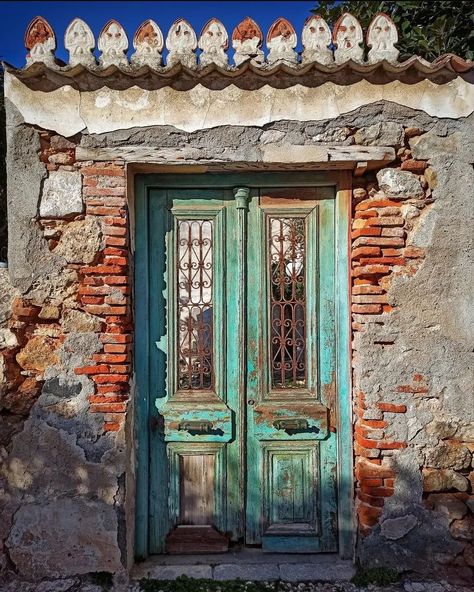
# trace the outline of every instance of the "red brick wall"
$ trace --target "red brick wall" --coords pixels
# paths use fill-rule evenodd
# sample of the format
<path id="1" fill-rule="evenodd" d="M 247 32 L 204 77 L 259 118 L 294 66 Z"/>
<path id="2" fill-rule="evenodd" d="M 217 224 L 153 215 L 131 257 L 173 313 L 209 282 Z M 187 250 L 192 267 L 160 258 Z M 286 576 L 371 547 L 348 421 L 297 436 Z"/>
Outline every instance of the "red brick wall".
<path id="1" fill-rule="evenodd" d="M 130 290 L 132 270 L 129 245 L 129 221 L 126 191 L 125 165 L 111 162 L 81 167 L 83 182 L 83 192 L 86 208 L 86 214 L 98 216 L 102 219 L 105 238 L 105 248 L 98 255 L 94 264 L 78 268 L 80 278 L 79 297 L 82 310 L 99 317 L 103 320 L 102 330 L 100 334 L 103 350 L 92 357 L 96 365 L 77 368 L 75 373 L 88 375 L 95 384 L 95 393 L 89 397 L 91 413 L 104 413 L 104 431 L 118 431 L 124 421 L 129 390 L 133 335 Z"/>

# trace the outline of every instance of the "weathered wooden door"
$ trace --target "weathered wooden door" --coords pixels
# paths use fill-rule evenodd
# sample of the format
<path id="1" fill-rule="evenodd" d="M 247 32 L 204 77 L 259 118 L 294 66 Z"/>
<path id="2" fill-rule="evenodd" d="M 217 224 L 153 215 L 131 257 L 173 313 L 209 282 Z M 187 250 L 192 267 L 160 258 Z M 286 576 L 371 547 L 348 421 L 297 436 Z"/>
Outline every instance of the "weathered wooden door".
<path id="1" fill-rule="evenodd" d="M 301 188 L 271 189 L 262 189 L 251 202 L 248 219 L 247 280 L 247 354 L 248 360 L 246 394 L 247 416 L 247 462 L 246 539 L 248 543 L 260 543 L 267 551 L 308 552 L 336 550 L 336 439 L 332 432 L 335 397 L 334 270 L 334 201 L 324 189 Z"/>
<path id="2" fill-rule="evenodd" d="M 148 256 L 142 270 L 149 276 L 148 296 L 136 295 L 147 310 L 137 310 L 137 321 L 149 326 L 148 347 L 137 346 L 138 375 L 148 374 L 148 392 L 139 393 L 149 401 L 149 552 L 194 552 L 226 550 L 228 540 L 262 546 L 264 550 L 294 552 L 336 551 L 337 545 L 335 402 L 335 288 L 334 189 L 330 187 L 260 188 L 191 188 L 149 189 L 146 211 L 141 213 Z"/>

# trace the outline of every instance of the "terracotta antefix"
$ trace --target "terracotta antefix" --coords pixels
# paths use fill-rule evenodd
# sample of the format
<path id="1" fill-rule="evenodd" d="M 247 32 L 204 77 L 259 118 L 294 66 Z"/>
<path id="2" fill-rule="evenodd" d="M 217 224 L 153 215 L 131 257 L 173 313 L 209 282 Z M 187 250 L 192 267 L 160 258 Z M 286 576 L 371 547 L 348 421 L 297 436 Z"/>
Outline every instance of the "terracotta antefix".
<path id="1" fill-rule="evenodd" d="M 79 64 L 89 67 L 97 65 L 93 53 L 95 42 L 94 36 L 88 24 L 79 18 L 75 18 L 69 25 L 66 30 L 64 38 L 65 47 L 69 52 L 69 66 L 75 66 Z"/>
<path id="2" fill-rule="evenodd" d="M 116 20 L 112 19 L 107 23 L 99 34 L 98 43 L 98 48 L 102 53 L 99 59 L 100 65 L 105 68 L 111 65 L 115 65 L 120 67 L 124 66 L 128 66 L 128 62 L 126 54 L 128 47 L 128 39 L 124 29 Z"/>
<path id="3" fill-rule="evenodd" d="M 335 52 L 335 61 L 339 64 L 351 60 L 355 62 L 363 63 L 363 57 L 364 51 L 360 44 L 363 42 L 363 33 L 359 22 L 354 16 L 348 13 L 344 13 L 337 21 L 334 27 L 333 34 L 333 41 L 336 47 Z"/>
<path id="4" fill-rule="evenodd" d="M 232 34 L 232 46 L 235 51 L 234 58 L 235 65 L 238 66 L 249 59 L 254 65 L 261 65 L 264 61 L 264 55 L 261 49 L 263 41 L 263 35 L 261 29 L 255 21 L 247 16 L 234 30 Z"/>
<path id="5" fill-rule="evenodd" d="M 367 45 L 371 48 L 368 54 L 368 62 L 373 63 L 384 60 L 392 63 L 396 63 L 398 59 L 399 51 L 394 45 L 398 40 L 398 34 L 397 29 L 392 19 L 386 13 L 379 13 L 372 20 L 367 31 Z"/>
<path id="6" fill-rule="evenodd" d="M 29 51 L 26 57 L 27 65 L 37 62 L 42 62 L 50 66 L 55 66 L 54 50 L 56 49 L 56 38 L 53 30 L 47 21 L 41 17 L 35 17 L 30 23 L 26 31 L 24 40 L 25 46 Z"/>
<path id="7" fill-rule="evenodd" d="M 282 62 L 287 63 L 292 65 L 297 63 L 298 54 L 295 50 L 297 43 L 297 38 L 296 33 L 291 23 L 287 20 L 283 18 L 278 18 L 272 25 L 269 30 L 267 35 L 266 42 L 269 53 L 267 57 L 268 63 L 271 65 Z"/>
<path id="8" fill-rule="evenodd" d="M 173 66 L 178 63 L 189 68 L 195 68 L 197 64 L 197 58 L 195 52 L 197 45 L 197 38 L 194 30 L 188 22 L 184 19 L 180 18 L 174 22 L 169 31 L 166 40 L 166 47 L 169 52 L 167 60 L 167 66 Z"/>
<path id="9" fill-rule="evenodd" d="M 213 18 L 206 23 L 201 32 L 199 40 L 199 47 L 202 51 L 200 58 L 200 62 L 201 66 L 206 66 L 212 63 L 225 68 L 228 64 L 228 57 L 226 51 L 228 48 L 228 34 L 223 24 L 217 19 Z"/>
<path id="10" fill-rule="evenodd" d="M 316 62 L 326 65 L 334 63 L 334 58 L 333 53 L 329 47 L 332 40 L 331 31 L 325 20 L 319 15 L 315 15 L 307 18 L 303 27 L 302 38 L 303 49 L 302 58 L 302 63 Z"/>
<path id="11" fill-rule="evenodd" d="M 140 25 L 135 34 L 133 40 L 133 46 L 135 50 L 131 57 L 131 64 L 138 67 L 146 65 L 155 68 L 162 66 L 162 51 L 164 43 L 162 32 L 158 25 L 153 20 L 149 19 Z"/>

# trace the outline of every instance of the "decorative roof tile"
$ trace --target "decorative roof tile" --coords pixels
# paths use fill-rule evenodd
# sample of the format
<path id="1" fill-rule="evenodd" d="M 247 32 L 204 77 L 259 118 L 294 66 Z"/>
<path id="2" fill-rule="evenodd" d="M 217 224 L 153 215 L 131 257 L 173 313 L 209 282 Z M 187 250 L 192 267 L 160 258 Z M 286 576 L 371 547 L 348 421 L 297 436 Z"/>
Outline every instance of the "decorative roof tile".
<path id="1" fill-rule="evenodd" d="M 188 68 L 195 68 L 197 65 L 197 58 L 195 53 L 197 46 L 197 38 L 194 29 L 185 19 L 181 18 L 174 22 L 169 31 L 166 41 L 166 47 L 169 52 L 167 60 L 167 66 L 171 67 L 179 63 Z"/>
<path id="2" fill-rule="evenodd" d="M 64 38 L 64 44 L 69 53 L 69 65 L 73 66 L 81 64 L 87 67 L 94 67 L 96 63 L 93 53 L 95 46 L 95 40 L 92 31 L 86 22 L 79 18 L 75 18 L 69 25 L 66 30 Z"/>
<path id="3" fill-rule="evenodd" d="M 135 51 L 131 57 L 131 65 L 135 67 L 140 67 L 146 65 L 152 68 L 159 68 L 162 64 L 162 53 L 164 42 L 162 31 L 156 23 L 152 20 L 148 19 L 139 26 L 133 38 L 133 46 Z"/>
<path id="4" fill-rule="evenodd" d="M 366 33 L 368 56 L 364 62 L 364 36 L 360 24 L 352 14 L 345 13 L 337 21 L 332 32 L 327 23 L 318 14 L 308 17 L 302 31 L 303 50 L 300 57 L 296 50 L 298 40 L 296 31 L 288 20 L 279 17 L 271 26 L 266 36 L 266 56 L 263 47 L 263 33 L 255 21 L 248 16 L 235 27 L 232 34 L 233 64 L 228 53 L 228 34 L 223 24 L 216 18 L 210 19 L 203 28 L 198 41 L 195 31 L 184 18 L 174 21 L 166 37 L 167 58 L 163 60 L 163 35 L 157 23 L 149 19 L 138 28 L 133 39 L 134 51 L 129 62 L 127 57 L 128 41 L 126 32 L 116 20 L 109 20 L 98 37 L 98 47 L 101 52 L 98 66 L 93 55 L 94 37 L 88 25 L 80 19 L 74 19 L 65 32 L 65 46 L 69 53 L 69 64 L 64 64 L 55 58 L 56 38 L 51 26 L 41 17 L 36 17 L 27 28 L 25 44 L 28 51 L 26 68 L 16 69 L 6 63 L 5 68 L 32 88 L 51 90 L 67 84 L 81 90 L 93 90 L 105 85 L 115 89 L 127 88 L 134 85 L 148 89 L 166 86 L 184 90 L 199 84 L 219 90 L 232 84 L 245 89 L 259 88 L 267 83 L 280 89 L 299 84 L 312 87 L 331 81 L 337 84 L 346 85 L 365 79 L 375 84 L 385 84 L 396 79 L 409 84 L 428 78 L 437 84 L 443 84 L 459 76 L 474 83 L 474 63 L 451 54 L 441 56 L 431 63 L 415 55 L 400 64 L 395 45 L 398 39 L 397 27 L 388 15 L 380 13 L 374 17 Z"/>
<path id="5" fill-rule="evenodd" d="M 98 49 L 102 52 L 99 61 L 100 66 L 104 69 L 111 65 L 115 65 L 119 67 L 128 67 L 128 60 L 126 54 L 128 47 L 128 39 L 125 31 L 118 21 L 111 19 L 105 25 L 99 35 L 98 40 Z"/>
<path id="6" fill-rule="evenodd" d="M 391 63 L 396 63 L 398 60 L 399 50 L 394 47 L 398 40 L 398 34 L 396 26 L 390 16 L 384 13 L 377 13 L 368 27 L 366 39 L 368 47 L 371 48 L 368 54 L 368 63 L 375 63 L 384 59 Z"/>

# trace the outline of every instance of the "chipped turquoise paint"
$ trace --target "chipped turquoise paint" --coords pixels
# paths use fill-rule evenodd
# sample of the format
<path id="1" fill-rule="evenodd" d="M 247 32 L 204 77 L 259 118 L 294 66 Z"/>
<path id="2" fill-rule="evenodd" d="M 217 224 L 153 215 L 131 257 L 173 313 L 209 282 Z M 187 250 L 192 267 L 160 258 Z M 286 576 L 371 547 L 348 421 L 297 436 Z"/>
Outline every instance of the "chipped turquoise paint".
<path id="1" fill-rule="evenodd" d="M 338 413 L 338 482 L 339 552 L 343 558 L 352 558 L 354 543 L 354 523 L 353 506 L 354 492 L 352 459 L 353 455 L 351 384 L 350 364 L 351 359 L 350 298 L 350 258 L 349 254 L 350 242 L 350 210 L 351 206 L 350 173 L 345 171 L 340 184 L 336 202 L 336 288 L 337 300 L 336 305 L 337 377 Z"/>
<path id="2" fill-rule="evenodd" d="M 339 514 L 340 551 L 347 556 L 352 545 L 350 485 L 352 481 L 349 393 L 348 323 L 341 331 L 340 322 L 348 312 L 347 276 L 348 206 L 344 192 L 335 193 L 336 186 L 328 187 L 327 177 L 321 173 L 254 173 L 247 175 L 228 174 L 182 175 L 139 175 L 136 179 L 136 261 L 135 272 L 136 338 L 135 364 L 137 383 L 137 500 L 135 553 L 139 557 L 163 551 L 165 536 L 176 519 L 179 506 L 179 488 L 176 459 L 179 452 L 194 447 L 194 452 L 215 446 L 217 485 L 215 491 L 219 528 L 232 532 L 236 540 L 246 532 L 247 543 L 262 542 L 265 549 L 271 551 L 323 551 L 336 549 L 335 531 Z M 262 351 L 261 328 L 254 319 L 268 318 L 262 298 L 264 254 L 262 219 L 257 207 L 259 187 L 295 187 L 299 185 L 320 188 L 318 205 L 309 216 L 308 231 L 315 239 L 309 244 L 308 257 L 317 263 L 308 282 L 311 304 L 321 322 L 310 321 L 309 342 L 310 359 L 318 364 L 313 370 L 314 382 L 308 387 L 319 392 L 319 402 L 308 415 L 308 425 L 320 429 L 305 437 L 301 434 L 287 435 L 272 426 L 265 436 L 256 437 L 253 405 L 249 404 L 263 381 L 257 364 Z M 174 354 L 169 290 L 172 285 L 173 219 L 176 215 L 202 217 L 203 211 L 220 217 L 216 315 L 222 322 L 216 351 L 225 352 L 217 364 L 216 400 L 204 406 L 199 403 L 182 407 L 172 398 L 175 391 L 171 369 Z M 266 515 L 269 523 L 278 515 L 307 516 L 310 505 L 315 515 L 308 522 L 311 533 L 280 532 L 270 525 L 263 537 L 260 525 Z M 181 436 L 175 425 L 182 419 L 224 421 L 219 429 L 226 436 L 214 441 L 210 435 Z M 293 480 L 301 502 L 293 505 L 281 498 L 286 476 Z M 337 433 L 324 414 L 324 409 L 339 402 Z M 262 487 L 262 474 L 269 474 L 272 449 L 278 457 L 275 476 Z M 231 188 L 248 187 L 249 213 L 245 207 L 245 200 L 235 200 Z M 286 412 L 273 408 L 277 416 L 298 418 L 302 413 L 288 405 Z M 158 420 L 164 410 L 164 429 L 152 429 L 150 421 Z M 337 506 L 335 490 L 338 484 L 340 501 Z M 267 490 L 269 482 L 274 484 L 275 493 Z M 246 481 L 240 477 L 246 466 Z M 349 456 L 340 459 L 341 451 Z M 225 313 L 228 329 L 224 330 Z M 312 494 L 313 506 L 307 501 Z M 340 461 L 336 470 L 338 449 Z"/>

